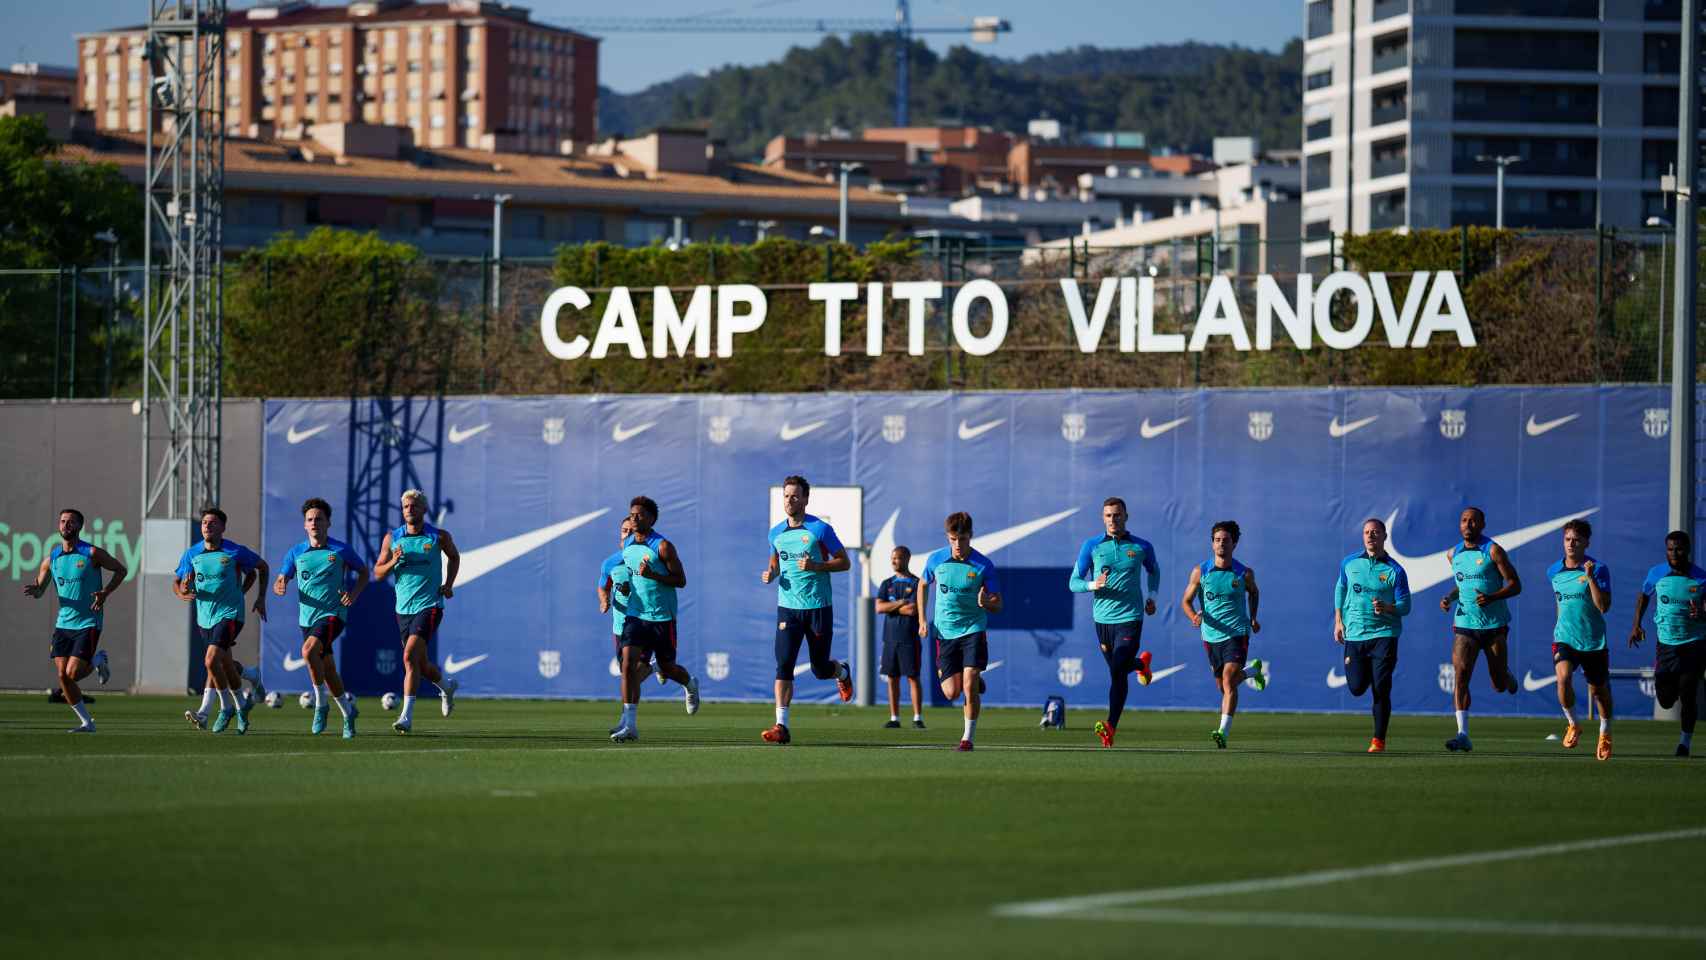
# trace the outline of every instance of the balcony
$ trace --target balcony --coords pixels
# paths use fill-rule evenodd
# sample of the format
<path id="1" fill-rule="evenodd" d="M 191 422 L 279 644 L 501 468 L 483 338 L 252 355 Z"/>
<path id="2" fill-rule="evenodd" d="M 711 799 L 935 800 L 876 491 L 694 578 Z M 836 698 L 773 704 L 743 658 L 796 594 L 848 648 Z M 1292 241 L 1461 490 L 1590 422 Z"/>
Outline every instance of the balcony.
<path id="1" fill-rule="evenodd" d="M 1407 98 L 1384 104 L 1376 102 L 1371 109 L 1370 122 L 1372 126 L 1404 121 L 1408 119 L 1408 107 Z"/>
<path id="2" fill-rule="evenodd" d="M 1391 70 L 1408 68 L 1409 64 L 1409 48 L 1407 31 L 1374 39 L 1371 71 L 1376 74 Z"/>
<path id="3" fill-rule="evenodd" d="M 1406 191 L 1398 190 L 1371 196 L 1369 230 L 1381 230 L 1398 228 L 1406 225 Z"/>
<path id="4" fill-rule="evenodd" d="M 1371 160 L 1370 174 L 1372 178 L 1377 178 L 1403 174 L 1407 172 L 1407 151 L 1375 157 Z"/>
<path id="5" fill-rule="evenodd" d="M 1409 13 L 1411 5 L 1409 0 L 1375 0 L 1371 13 L 1371 21 L 1376 22 Z"/>

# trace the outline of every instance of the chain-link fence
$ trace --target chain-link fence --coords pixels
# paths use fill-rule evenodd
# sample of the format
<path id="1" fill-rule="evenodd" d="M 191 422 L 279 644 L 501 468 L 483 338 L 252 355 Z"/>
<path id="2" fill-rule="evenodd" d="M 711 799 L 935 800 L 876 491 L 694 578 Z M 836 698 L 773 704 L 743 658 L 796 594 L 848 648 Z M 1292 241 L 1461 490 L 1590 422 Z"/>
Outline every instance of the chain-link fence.
<path id="1" fill-rule="evenodd" d="M 594 246 L 564 249 L 552 260 L 281 258 L 252 254 L 228 262 L 224 346 L 226 395 L 304 396 L 397 393 L 767 392 L 772 391 L 1667 382 L 1676 257 L 1671 235 L 1660 232 L 1532 233 L 1461 230 L 1411 237 L 1327 237 L 1327 256 L 1305 257 L 1303 244 L 1241 236 L 1130 247 L 985 247 L 942 238 L 880 252 L 778 241 L 752 245 L 701 244 L 677 251 Z M 1470 350 L 1438 335 L 1425 347 L 1391 347 L 1378 309 L 1371 336 L 1356 349 L 1300 348 L 1276 328 L 1272 350 L 1240 349 L 1227 337 L 1214 337 L 1201 349 L 1139 353 L 1122 331 L 1138 307 L 1118 301 L 1140 284 L 1152 285 L 1152 333 L 1190 336 L 1220 277 L 1226 277 L 1243 323 L 1254 335 L 1259 275 L 1269 276 L 1295 307 L 1299 273 L 1308 269 L 1317 285 L 1331 269 L 1387 273 L 1392 313 L 1404 312 L 1414 271 L 1447 271 L 1455 277 L 1479 344 Z M 133 396 L 141 377 L 140 267 L 0 271 L 0 319 L 9 347 L 0 367 L 0 397 Z M 695 356 L 653 336 L 654 288 L 665 287 L 684 313 L 697 286 L 750 283 L 765 290 L 769 315 L 760 330 L 741 336 L 732 357 Z M 539 311 L 552 289 L 577 285 L 593 296 L 591 308 L 561 314 L 562 335 L 594 341 L 615 289 L 626 289 L 644 358 L 619 339 L 602 359 L 558 360 L 540 340 Z M 975 278 L 999 283 L 1009 304 L 1009 328 L 1001 348 L 983 357 L 966 354 L 952 335 L 951 308 L 956 289 Z M 843 306 L 841 355 L 825 356 L 824 307 L 807 293 L 820 280 L 859 283 L 859 297 Z M 896 302 L 894 283 L 940 282 L 944 295 L 922 304 L 922 353 L 914 356 L 909 304 Z M 1076 280 L 1082 318 L 1094 318 L 1105 296 L 1105 326 L 1092 352 L 1073 322 L 1062 280 Z M 867 285 L 885 283 L 880 356 L 867 355 Z M 1342 297 L 1328 311 L 1341 330 L 1351 319 Z M 972 328 L 986 330 L 988 310 L 973 309 Z"/>

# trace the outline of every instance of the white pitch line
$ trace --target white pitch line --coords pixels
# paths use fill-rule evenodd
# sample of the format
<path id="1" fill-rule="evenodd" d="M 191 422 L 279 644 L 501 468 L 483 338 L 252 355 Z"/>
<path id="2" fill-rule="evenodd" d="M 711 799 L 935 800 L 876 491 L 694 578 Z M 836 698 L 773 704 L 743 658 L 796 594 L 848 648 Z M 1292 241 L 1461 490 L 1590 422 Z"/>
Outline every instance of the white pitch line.
<path id="1" fill-rule="evenodd" d="M 1239 911 L 1201 911 L 1172 908 L 1134 908 L 1085 911 L 1074 915 L 1075 919 L 1107 920 L 1192 925 L 1423 933 L 1428 934 L 1486 934 L 1522 936 L 1583 937 L 1706 941 L 1706 928 L 1623 924 L 1526 922 L 1439 917 Z"/>
<path id="2" fill-rule="evenodd" d="M 1375 877 L 1395 877 L 1420 872 L 1675 840 L 1706 838 L 1706 828 L 1682 829 L 1412 860 L 1246 880 L 1126 891 L 997 905 L 992 911 L 998 916 L 1037 918 L 1053 918 L 1137 905 L 1317 886 Z"/>

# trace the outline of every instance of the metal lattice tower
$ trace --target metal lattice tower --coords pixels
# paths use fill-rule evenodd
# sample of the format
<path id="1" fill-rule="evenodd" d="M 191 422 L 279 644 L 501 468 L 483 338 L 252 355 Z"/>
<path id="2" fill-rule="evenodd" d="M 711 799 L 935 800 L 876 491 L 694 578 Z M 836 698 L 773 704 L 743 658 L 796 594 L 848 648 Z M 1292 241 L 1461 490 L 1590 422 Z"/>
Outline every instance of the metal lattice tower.
<path id="1" fill-rule="evenodd" d="M 214 501 L 219 493 L 222 380 L 222 236 L 225 128 L 226 0 L 150 0 L 146 30 L 149 77 L 145 173 L 144 378 L 141 412 L 143 436 L 142 517 L 192 517 L 201 504 Z M 163 434 L 165 450 L 151 448 Z"/>

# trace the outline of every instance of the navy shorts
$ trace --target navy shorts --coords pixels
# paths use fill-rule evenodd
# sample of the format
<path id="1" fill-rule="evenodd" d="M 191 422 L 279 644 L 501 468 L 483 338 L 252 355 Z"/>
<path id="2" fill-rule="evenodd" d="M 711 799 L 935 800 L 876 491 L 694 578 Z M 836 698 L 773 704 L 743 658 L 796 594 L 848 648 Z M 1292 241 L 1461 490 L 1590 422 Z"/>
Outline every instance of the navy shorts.
<path id="1" fill-rule="evenodd" d="M 830 656 L 833 624 L 833 607 L 827 606 L 808 610 L 777 608 L 778 623 L 775 642 L 776 680 L 792 681 L 802 641 L 806 644 L 814 675 L 824 679 L 835 675 L 835 669 Z"/>
<path id="2" fill-rule="evenodd" d="M 675 663 L 677 641 L 675 621 L 647 621 L 629 615 L 625 619 L 619 643 L 620 647 L 639 647 L 648 660 L 655 655 L 660 668 Z"/>
<path id="3" fill-rule="evenodd" d="M 1654 675 L 1699 675 L 1706 670 L 1706 641 L 1693 641 L 1682 644 L 1657 643 L 1655 650 Z"/>
<path id="4" fill-rule="evenodd" d="M 977 632 L 946 640 L 937 635 L 936 642 L 936 658 L 938 678 L 942 680 L 960 675 L 965 668 L 975 668 L 982 672 L 988 665 L 988 644 L 986 631 Z"/>
<path id="5" fill-rule="evenodd" d="M 444 615 L 444 607 L 436 606 L 411 614 L 396 614 L 401 643 L 406 643 L 410 636 L 419 636 L 423 642 L 430 642 L 440 628 Z"/>
<path id="6" fill-rule="evenodd" d="M 51 657 L 56 659 L 72 657 L 90 662 L 98 647 L 101 627 L 79 629 L 65 629 L 57 628 L 52 632 Z"/>
<path id="7" fill-rule="evenodd" d="M 1094 623 L 1098 646 L 1108 664 L 1111 673 L 1115 675 L 1129 673 L 1137 669 L 1137 658 L 1140 650 L 1143 620 L 1135 620 L 1130 622 L 1114 624 Z"/>
<path id="8" fill-rule="evenodd" d="M 1473 629 L 1454 626 L 1453 630 L 1455 638 L 1470 644 L 1473 649 L 1483 651 L 1490 651 L 1493 645 L 1504 640 L 1510 631 L 1508 626 L 1485 629 Z"/>
<path id="9" fill-rule="evenodd" d="M 911 640 L 886 639 L 883 646 L 880 674 L 889 677 L 905 677 L 916 680 L 920 673 L 920 643 L 915 634 Z"/>
<path id="10" fill-rule="evenodd" d="M 1583 651 L 1566 644 L 1554 642 L 1552 648 L 1554 663 L 1569 663 L 1581 671 L 1587 682 L 1593 686 L 1602 687 L 1609 682 L 1609 651 L 1605 648 L 1593 651 Z"/>
<path id="11" fill-rule="evenodd" d="M 301 627 L 304 642 L 313 637 L 319 641 L 315 651 L 322 656 L 329 657 L 333 655 L 333 644 L 341 634 L 345 625 L 343 619 L 333 616 L 327 616 L 308 626 Z"/>
<path id="12" fill-rule="evenodd" d="M 1248 656 L 1249 637 L 1245 635 L 1229 638 L 1218 643 L 1206 641 L 1203 643 L 1211 671 L 1215 677 L 1222 677 L 1226 664 L 1236 664 L 1241 669 L 1245 666 Z"/>
<path id="13" fill-rule="evenodd" d="M 238 636 L 244 625 L 244 620 L 228 619 L 220 621 L 211 627 L 198 627 L 198 631 L 201 642 L 207 646 L 216 646 L 220 648 L 229 650 L 235 646 Z"/>

